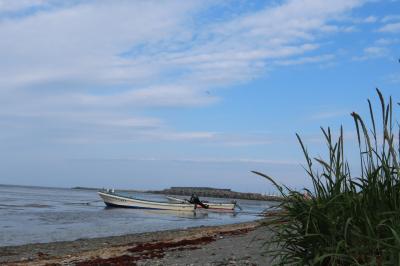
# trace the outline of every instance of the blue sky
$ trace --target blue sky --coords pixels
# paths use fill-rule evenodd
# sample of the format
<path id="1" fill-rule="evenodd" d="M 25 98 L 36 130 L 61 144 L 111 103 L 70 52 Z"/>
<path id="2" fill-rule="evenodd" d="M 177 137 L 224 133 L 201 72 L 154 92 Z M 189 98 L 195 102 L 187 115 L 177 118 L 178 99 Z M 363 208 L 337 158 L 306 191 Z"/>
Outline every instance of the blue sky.
<path id="1" fill-rule="evenodd" d="M 295 137 L 296 132 L 301 135 L 314 155 L 325 155 L 319 126 L 332 126 L 336 131 L 343 123 L 349 148 L 348 158 L 357 172 L 357 162 L 354 150 L 354 129 L 350 115 L 353 110 L 366 115 L 366 98 L 375 98 L 375 88 L 379 87 L 387 96 L 392 95 L 396 101 L 400 101 L 400 1 L 327 0 L 257 1 L 118 1 L 0 0 L 0 183 L 54 186 L 83 186 L 155 189 L 178 185 L 227 187 L 241 191 L 269 192 L 272 188 L 265 180 L 251 174 L 250 170 L 262 171 L 295 188 L 307 186 L 308 182 L 302 169 L 303 158 Z"/>

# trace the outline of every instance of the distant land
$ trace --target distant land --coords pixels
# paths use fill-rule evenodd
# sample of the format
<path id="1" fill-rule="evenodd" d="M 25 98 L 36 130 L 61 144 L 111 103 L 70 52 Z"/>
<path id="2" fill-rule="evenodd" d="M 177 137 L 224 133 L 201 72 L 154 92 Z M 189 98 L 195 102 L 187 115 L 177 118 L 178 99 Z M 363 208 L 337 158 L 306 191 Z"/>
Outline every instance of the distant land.
<path id="1" fill-rule="evenodd" d="M 281 198 L 279 196 L 271 195 L 265 195 L 258 193 L 248 193 L 232 191 L 231 189 L 226 189 L 206 187 L 170 187 L 172 188 L 161 190 L 154 190 L 144 191 L 125 189 L 115 189 L 116 191 L 131 192 L 137 192 L 158 194 L 171 195 L 191 196 L 194 192 L 198 197 L 209 197 L 224 198 L 241 199 L 252 200 L 275 201 L 281 201 Z M 92 190 L 101 190 L 100 188 L 82 187 L 74 187 L 71 189 Z"/>
<path id="2" fill-rule="evenodd" d="M 206 187 L 171 187 L 171 188 L 158 191 L 148 191 L 148 192 L 156 194 L 179 195 L 190 196 L 194 193 L 200 197 L 205 197 L 228 198 L 243 199 L 252 200 L 276 201 L 281 201 L 281 197 L 270 195 L 264 195 L 257 193 L 250 193 L 236 192 L 229 189 L 225 189 Z"/>

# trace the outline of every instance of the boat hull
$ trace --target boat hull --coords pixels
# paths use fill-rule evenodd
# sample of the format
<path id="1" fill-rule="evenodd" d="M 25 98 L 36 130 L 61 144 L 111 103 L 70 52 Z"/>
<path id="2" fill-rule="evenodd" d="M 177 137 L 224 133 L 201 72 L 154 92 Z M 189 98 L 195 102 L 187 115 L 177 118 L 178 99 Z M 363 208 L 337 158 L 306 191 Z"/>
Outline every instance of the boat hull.
<path id="1" fill-rule="evenodd" d="M 208 205 L 208 209 L 215 210 L 229 211 L 233 211 L 235 209 L 236 205 L 235 203 L 214 203 L 204 202 L 205 205 Z M 167 199 L 172 202 L 177 202 L 184 203 L 189 201 L 185 199 L 183 199 L 177 198 L 169 196 L 166 196 Z M 202 208 L 199 204 L 197 207 L 198 208 Z"/>
<path id="2" fill-rule="evenodd" d="M 111 207 L 128 208 L 140 209 L 161 210 L 186 211 L 195 211 L 195 205 L 186 203 L 168 203 L 152 201 L 142 200 L 132 198 L 105 192 L 97 192 L 107 206 Z"/>

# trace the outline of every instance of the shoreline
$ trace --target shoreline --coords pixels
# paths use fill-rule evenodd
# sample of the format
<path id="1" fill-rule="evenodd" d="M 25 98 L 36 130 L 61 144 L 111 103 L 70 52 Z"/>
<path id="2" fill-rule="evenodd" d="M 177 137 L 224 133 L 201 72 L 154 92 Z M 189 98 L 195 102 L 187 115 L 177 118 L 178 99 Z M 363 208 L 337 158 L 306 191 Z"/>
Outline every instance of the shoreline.
<path id="1" fill-rule="evenodd" d="M 117 236 L 83 239 L 71 241 L 30 244 L 15 246 L 0 247 L 0 265 L 82 265 L 105 265 L 109 264 L 122 265 L 181 265 L 187 263 L 193 263 L 193 259 L 203 260 L 193 265 L 201 265 L 205 263 L 212 265 L 218 262 L 222 262 L 227 259 L 237 259 L 248 261 L 254 260 L 253 264 L 242 264 L 246 265 L 258 265 L 257 261 L 264 260 L 259 249 L 271 234 L 262 224 L 267 219 L 235 224 L 213 226 L 204 226 L 188 228 Z M 191 253 L 215 254 L 213 256 L 195 255 Z M 258 247 L 247 250 L 243 250 L 255 244 Z M 248 252 L 252 252 L 256 255 L 249 257 Z M 243 254 L 241 258 L 233 254 Z M 261 257 L 257 257 L 258 252 Z M 257 241 L 253 240 L 258 237 Z"/>

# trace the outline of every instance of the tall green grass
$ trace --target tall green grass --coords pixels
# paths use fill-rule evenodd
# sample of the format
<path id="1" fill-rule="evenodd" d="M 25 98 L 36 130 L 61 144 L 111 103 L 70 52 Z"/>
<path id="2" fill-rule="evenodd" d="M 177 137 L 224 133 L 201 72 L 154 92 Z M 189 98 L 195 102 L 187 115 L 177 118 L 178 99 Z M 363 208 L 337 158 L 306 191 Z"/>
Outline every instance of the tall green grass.
<path id="1" fill-rule="evenodd" d="M 306 189 L 306 198 L 303 193 L 279 185 L 273 178 L 258 172 L 253 172 L 266 178 L 273 183 L 280 192 L 283 198 L 281 206 L 283 212 L 268 224 L 275 233 L 269 249 L 274 257 L 276 265 L 400 265 L 400 171 L 399 164 L 400 148 L 398 142 L 400 137 L 399 124 L 394 122 L 392 98 L 386 103 L 382 93 L 377 89 L 380 105 L 377 112 L 369 101 L 369 126 L 361 116 L 356 113 L 351 114 L 354 120 L 359 151 L 359 156 L 361 167 L 361 176 L 353 176 L 345 156 L 343 128 L 339 131 L 339 136 L 335 139 L 330 129 L 321 129 L 327 145 L 328 155 L 326 159 L 320 158 L 312 158 L 299 135 L 297 137 L 305 156 L 306 162 L 305 171 L 312 181 L 313 189 Z M 376 117 L 376 113 L 380 113 L 380 118 Z"/>

